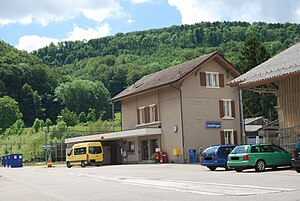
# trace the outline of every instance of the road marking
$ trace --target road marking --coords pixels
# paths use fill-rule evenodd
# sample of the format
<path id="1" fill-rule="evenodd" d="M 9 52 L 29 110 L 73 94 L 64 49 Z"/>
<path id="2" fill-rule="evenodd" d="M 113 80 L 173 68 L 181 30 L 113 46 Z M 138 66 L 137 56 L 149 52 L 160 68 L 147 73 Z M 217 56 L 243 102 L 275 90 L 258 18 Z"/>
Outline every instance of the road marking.
<path id="1" fill-rule="evenodd" d="M 247 185 L 241 185 L 221 183 L 214 183 L 193 181 L 175 180 L 168 180 L 164 179 L 158 180 L 146 178 L 135 177 L 112 175 L 101 175 L 89 174 L 67 173 L 60 173 L 73 176 L 89 178 L 98 180 L 122 183 L 137 186 L 152 188 L 169 190 L 181 192 L 200 194 L 204 195 L 221 196 L 241 196 L 258 195 L 278 193 L 284 192 L 295 191 L 295 189 L 279 188 L 261 186 Z"/>

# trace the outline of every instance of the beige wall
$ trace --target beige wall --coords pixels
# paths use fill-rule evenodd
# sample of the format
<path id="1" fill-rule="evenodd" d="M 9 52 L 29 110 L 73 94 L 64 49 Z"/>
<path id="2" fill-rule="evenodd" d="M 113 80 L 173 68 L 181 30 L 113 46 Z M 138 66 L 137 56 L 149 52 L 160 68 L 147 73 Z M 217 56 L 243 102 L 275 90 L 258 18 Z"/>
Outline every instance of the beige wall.
<path id="1" fill-rule="evenodd" d="M 200 72 L 210 71 L 211 72 L 219 72 L 223 74 L 225 83 L 233 79 L 232 75 L 226 73 L 226 70 L 213 60 L 202 66 L 200 70 L 190 73 L 184 80 L 181 86 L 176 86 L 181 88 L 182 94 L 183 125 L 184 132 L 185 158 L 188 159 L 188 149 L 197 149 L 201 147 L 205 148 L 213 144 L 220 144 L 220 131 L 224 129 L 232 129 L 238 132 L 238 141 L 240 144 L 240 132 L 238 98 L 238 93 L 237 88 L 226 86 L 223 88 L 208 88 L 200 86 Z M 158 104 L 159 118 L 161 122 L 162 133 L 161 138 L 161 149 L 168 153 L 169 162 L 183 162 L 181 114 L 180 95 L 180 91 L 170 86 L 158 90 L 140 95 L 122 101 L 122 129 L 124 130 L 136 128 L 137 120 L 137 108 L 154 104 Z M 219 109 L 219 99 L 231 99 L 235 101 L 235 118 L 232 120 L 224 120 L 220 118 Z M 205 121 L 222 121 L 222 129 L 205 129 Z M 174 156 L 173 152 L 174 147 L 180 149 L 180 156 Z M 178 128 L 176 133 L 172 129 L 176 124 Z M 131 156 L 127 159 L 137 160 L 136 156 Z"/>
<path id="2" fill-rule="evenodd" d="M 200 86 L 200 72 L 218 72 L 224 74 L 224 82 L 226 83 L 233 79 L 232 75 L 226 73 L 226 70 L 214 61 L 212 61 L 202 66 L 198 73 L 197 71 L 190 74 L 184 81 L 182 85 L 183 106 L 184 126 L 184 132 L 185 150 L 187 155 L 189 149 L 197 149 L 201 147 L 205 148 L 211 145 L 221 143 L 220 136 L 220 131 L 224 129 L 232 129 L 238 132 L 238 141 L 240 144 L 240 126 L 238 98 L 238 92 L 237 88 L 228 86 L 217 88 L 209 88 Z M 235 119 L 225 120 L 220 118 L 219 103 L 220 99 L 231 99 L 235 101 Z M 205 129 L 205 121 L 222 121 L 222 129 Z M 196 100 L 201 100 L 202 104 L 196 103 Z"/>

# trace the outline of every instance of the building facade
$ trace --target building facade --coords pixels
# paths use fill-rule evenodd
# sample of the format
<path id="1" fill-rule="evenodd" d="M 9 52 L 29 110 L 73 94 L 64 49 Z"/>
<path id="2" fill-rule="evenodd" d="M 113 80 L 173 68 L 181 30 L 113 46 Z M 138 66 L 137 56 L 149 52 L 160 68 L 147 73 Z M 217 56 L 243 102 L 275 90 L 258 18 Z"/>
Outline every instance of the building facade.
<path id="1" fill-rule="evenodd" d="M 158 133 L 151 136 L 137 136 L 130 138 L 123 139 L 123 143 L 127 149 L 127 162 L 149 161 L 156 151 L 163 151 L 167 153 L 169 162 L 181 163 L 189 161 L 189 150 L 192 149 L 199 151 L 213 144 L 240 144 L 240 120 L 237 88 L 224 85 L 239 75 L 233 66 L 225 60 L 222 56 L 216 52 L 179 65 L 145 76 L 112 99 L 113 102 L 121 102 L 122 114 L 122 130 L 127 131 L 141 129 L 156 128 L 160 129 Z"/>

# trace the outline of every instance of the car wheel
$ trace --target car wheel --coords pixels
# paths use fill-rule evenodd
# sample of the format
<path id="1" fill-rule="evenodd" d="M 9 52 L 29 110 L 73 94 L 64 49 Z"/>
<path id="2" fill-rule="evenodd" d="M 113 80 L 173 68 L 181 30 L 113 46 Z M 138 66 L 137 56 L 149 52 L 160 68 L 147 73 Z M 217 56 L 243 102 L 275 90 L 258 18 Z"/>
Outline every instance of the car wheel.
<path id="1" fill-rule="evenodd" d="M 244 170 L 241 168 L 235 168 L 234 170 L 237 172 L 242 172 Z"/>
<path id="2" fill-rule="evenodd" d="M 295 168 L 295 169 L 299 174 L 300 172 L 300 168 Z"/>
<path id="3" fill-rule="evenodd" d="M 84 161 L 81 161 L 81 167 L 85 167 L 86 165 Z"/>
<path id="4" fill-rule="evenodd" d="M 263 172 L 265 170 L 265 166 L 266 166 L 264 161 L 263 160 L 259 160 L 256 162 L 255 169 L 257 172 Z"/>
<path id="5" fill-rule="evenodd" d="M 216 170 L 216 167 L 210 166 L 207 167 L 212 171 Z"/>
<path id="6" fill-rule="evenodd" d="M 66 164 L 68 168 L 71 168 L 72 167 L 69 161 L 66 163 Z"/>

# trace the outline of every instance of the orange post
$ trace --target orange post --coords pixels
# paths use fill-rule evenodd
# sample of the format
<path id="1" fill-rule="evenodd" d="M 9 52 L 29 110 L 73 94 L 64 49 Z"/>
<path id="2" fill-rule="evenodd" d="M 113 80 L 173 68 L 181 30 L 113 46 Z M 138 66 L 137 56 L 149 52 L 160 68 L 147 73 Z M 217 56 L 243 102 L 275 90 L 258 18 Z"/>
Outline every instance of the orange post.
<path id="1" fill-rule="evenodd" d="M 52 167 L 52 160 L 50 159 L 48 159 L 47 163 L 47 167 Z"/>

